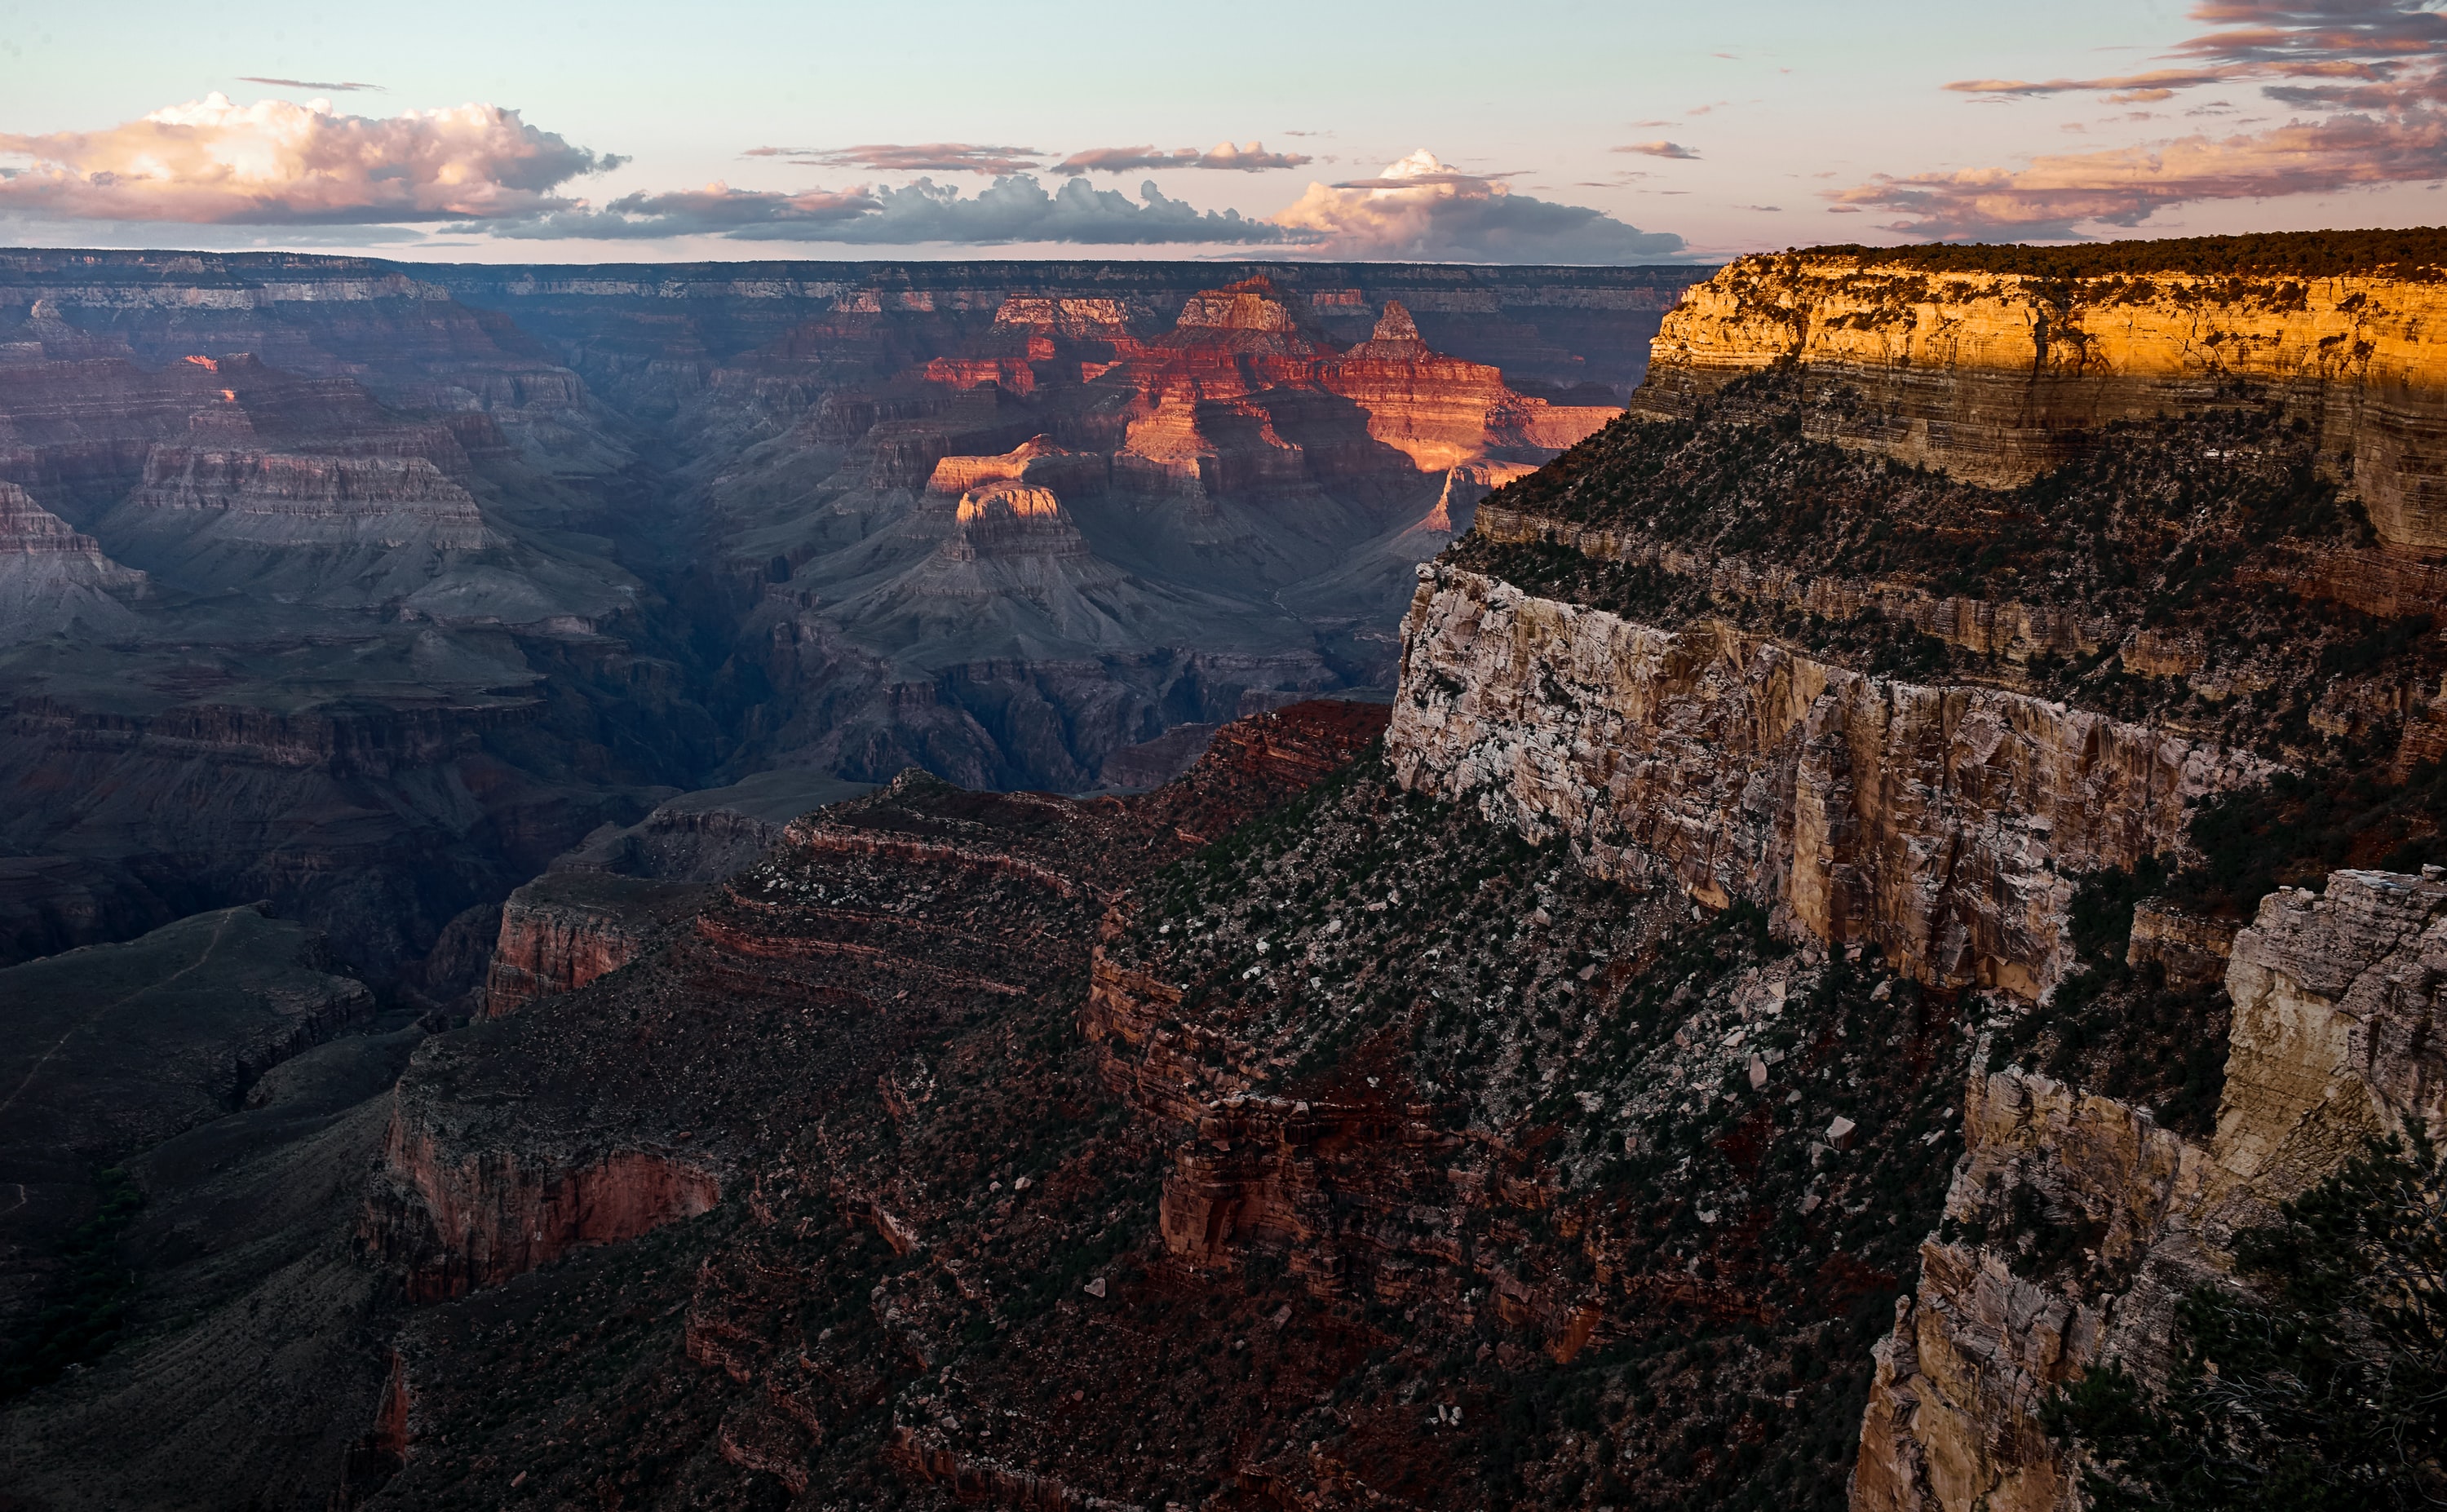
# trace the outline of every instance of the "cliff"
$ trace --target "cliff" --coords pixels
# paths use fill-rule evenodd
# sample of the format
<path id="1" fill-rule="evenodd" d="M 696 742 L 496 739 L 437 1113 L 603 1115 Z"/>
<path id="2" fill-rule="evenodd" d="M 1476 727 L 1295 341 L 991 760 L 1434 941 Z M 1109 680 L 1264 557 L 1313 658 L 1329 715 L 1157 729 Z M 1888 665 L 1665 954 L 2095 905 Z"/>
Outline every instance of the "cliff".
<path id="1" fill-rule="evenodd" d="M 108 558 L 95 540 L 36 504 L 29 495 L 13 483 L 0 482 L 0 644 L 63 633 L 97 636 L 125 635 L 141 622 L 124 602 L 144 593 L 146 576 Z"/>
<path id="2" fill-rule="evenodd" d="M 2077 872 L 2124 867 L 2180 845 L 2192 806 L 2208 795 L 2264 779 L 2269 765 L 2251 756 L 2015 693 L 1976 687 L 1930 687 L 1866 675 L 1713 621 L 1657 629 L 1601 610 L 1534 598 L 1501 581 L 1442 566 L 1427 567 L 1406 630 L 1404 680 L 1387 747 L 1405 786 L 1467 803 L 1533 838 L 1566 836 L 1600 874 L 1677 888 L 1717 909 L 1739 898 L 1773 906 L 1789 928 L 1838 946 L 1872 945 L 1930 986 L 1991 985 L 2036 998 L 2072 963 L 2062 926 Z"/>
<path id="3" fill-rule="evenodd" d="M 2441 1063 L 2426 1033 L 2438 961 L 2447 954 L 2447 885 L 2432 867 L 2420 877 L 2341 870 L 2319 896 L 2288 889 L 2270 895 L 2235 940 L 2225 985 L 2235 1005 L 2225 1091 L 2212 1139 L 2196 1144 L 2156 1126 L 2147 1113 L 2011 1068 L 1974 1079 L 1965 1106 L 1966 1154 L 1948 1193 L 1944 1229 L 1925 1243 L 1918 1291 L 1898 1304 L 1895 1332 L 1881 1346 L 1852 1495 L 1855 1508 L 2077 1507 L 2074 1472 L 2038 1424 L 2047 1392 L 2105 1359 L 2119 1359 L 2146 1380 L 2163 1375 L 2180 1295 L 2231 1269 L 2229 1237 L 2336 1169 L 2368 1139 L 2438 1115 Z"/>
<path id="4" fill-rule="evenodd" d="M 2066 277 L 1971 270 L 1936 272 L 1902 259 L 1806 252 L 1741 258 L 1693 289 L 1664 320 L 1636 410 L 1651 416 L 1687 415 L 1694 401 L 1736 376 L 1785 362 L 1858 398 L 1821 428 L 1829 438 L 1995 486 L 2020 482 L 2065 461 L 2101 425 L 2218 403 L 2243 385 L 2266 389 L 2312 427 L 2324 463 L 2347 477 L 2384 543 L 2414 555 L 2447 553 L 2447 515 L 2435 501 L 2447 467 L 2447 368 L 2428 333 L 2447 309 L 2439 284 L 2403 270 L 2294 277 L 2276 271 L 2251 276 L 2171 270 Z"/>
<path id="5" fill-rule="evenodd" d="M 518 888 L 505 903 L 484 990 L 484 1013 L 496 1017 L 514 1012 L 537 1000 L 577 989 L 630 961 L 658 929 L 691 911 L 702 896 L 701 886 L 576 871 L 556 871 Z"/>

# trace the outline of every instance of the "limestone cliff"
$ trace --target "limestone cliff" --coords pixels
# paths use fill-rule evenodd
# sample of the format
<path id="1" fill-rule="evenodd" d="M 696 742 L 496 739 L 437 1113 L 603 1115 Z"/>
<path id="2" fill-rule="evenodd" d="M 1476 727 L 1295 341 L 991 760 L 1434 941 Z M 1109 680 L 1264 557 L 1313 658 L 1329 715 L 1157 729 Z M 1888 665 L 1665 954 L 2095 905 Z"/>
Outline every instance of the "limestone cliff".
<path id="1" fill-rule="evenodd" d="M 2038 1408 L 2051 1390 L 2104 1358 L 2121 1359 L 2146 1381 L 2164 1368 L 2180 1295 L 2227 1272 L 2231 1234 L 2332 1172 L 2370 1136 L 2397 1131 L 2409 1117 L 2436 1121 L 2447 1101 L 2447 1060 L 2430 1038 L 2447 951 L 2447 878 L 2432 867 L 2419 877 L 2365 871 L 2335 872 L 2321 896 L 2288 888 L 2270 895 L 2235 940 L 2226 984 L 2235 1007 L 2226 1087 L 2213 1139 L 2197 1145 L 2155 1125 L 2149 1113 L 2011 1068 L 1974 1079 L 1965 1103 L 1965 1154 L 1948 1192 L 1945 1225 L 1922 1247 L 1924 1270 L 1915 1295 L 1899 1303 L 1895 1332 L 1880 1348 L 1852 1499 L 1860 1512 L 1987 1507 L 1999 1512 L 2054 1512 L 2078 1505 L 2068 1465 L 2039 1426 Z"/>
<path id="2" fill-rule="evenodd" d="M 2196 407 L 2245 384 L 2266 385 L 2317 430 L 2324 458 L 2350 477 L 2383 541 L 2411 553 L 2447 553 L 2447 506 L 2439 502 L 2447 466 L 2447 359 L 2429 333 L 2447 313 L 2447 285 L 2387 273 L 2250 277 L 2175 272 L 2060 278 L 2016 273 L 1928 271 L 1909 261 L 1836 251 L 1746 256 L 1692 289 L 1664 321 L 1635 411 L 1659 416 L 1685 413 L 1694 400 L 1738 375 L 1792 361 L 1817 380 L 1857 388 L 1861 401 L 1826 429 L 1833 439 L 1996 485 L 2021 482 L 2071 456 L 2082 432 L 2109 422 Z"/>
<path id="3" fill-rule="evenodd" d="M 1388 741 L 1396 774 L 1413 789 L 1470 803 L 1536 837 L 1565 835 L 1606 875 L 1676 887 L 1718 909 L 1739 898 L 1772 905 L 1794 929 L 1837 945 L 1873 944 L 1930 985 L 1989 985 L 2036 997 L 2071 964 L 2061 927 L 2077 872 L 2125 865 L 2180 845 L 2191 806 L 2204 796 L 2265 777 L 2268 764 L 2247 754 L 1994 688 L 1928 686 L 1864 674 L 1714 620 L 1669 629 L 1527 594 L 1502 581 L 1440 564 L 1425 568 L 1406 630 L 1404 675 Z"/>
<path id="4" fill-rule="evenodd" d="M 146 576 L 110 559 L 94 539 L 38 505 L 21 487 L 0 481 L 0 643 L 37 638 L 57 633 L 123 636 L 141 622 L 123 602 L 143 594 Z"/>

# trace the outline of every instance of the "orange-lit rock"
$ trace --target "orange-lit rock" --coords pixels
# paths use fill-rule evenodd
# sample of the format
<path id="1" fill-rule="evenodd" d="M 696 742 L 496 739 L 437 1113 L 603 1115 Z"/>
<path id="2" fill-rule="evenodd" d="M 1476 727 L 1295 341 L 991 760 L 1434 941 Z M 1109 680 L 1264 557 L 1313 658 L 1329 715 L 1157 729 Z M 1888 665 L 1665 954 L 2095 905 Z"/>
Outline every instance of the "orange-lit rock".
<path id="1" fill-rule="evenodd" d="M 2433 333 L 2447 315 L 2447 291 L 2436 284 L 2378 275 L 2229 277 L 2172 273 L 2080 278 L 2067 284 L 2014 274 L 1935 273 L 1840 256 L 1786 254 L 1743 257 L 1689 292 L 1662 324 L 1636 409 L 1657 416 L 1686 412 L 1693 400 L 1740 374 L 1793 360 L 1815 376 L 1858 387 L 1868 401 L 1830 438 L 1949 470 L 1976 483 L 2017 483 L 2066 458 L 2083 429 L 2208 401 L 2238 380 L 2270 386 L 2321 432 L 2322 451 L 2350 475 L 2383 541 L 2425 555 L 2447 552 L 2447 366 Z"/>

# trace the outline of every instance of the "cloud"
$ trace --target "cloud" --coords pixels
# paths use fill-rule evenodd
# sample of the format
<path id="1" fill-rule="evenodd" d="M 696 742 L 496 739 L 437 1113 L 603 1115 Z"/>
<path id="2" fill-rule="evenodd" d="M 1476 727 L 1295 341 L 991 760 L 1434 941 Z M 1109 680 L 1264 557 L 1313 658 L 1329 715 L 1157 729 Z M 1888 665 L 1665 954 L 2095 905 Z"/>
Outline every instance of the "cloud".
<path id="1" fill-rule="evenodd" d="M 904 188 L 874 187 L 794 195 L 741 190 L 719 184 L 692 192 L 627 195 L 602 207 L 560 210 L 522 222 L 453 229 L 488 229 L 498 236 L 521 238 L 570 237 L 644 239 L 711 235 L 730 238 L 883 245 L 1064 242 L 1105 245 L 1299 243 L 1308 236 L 1232 211 L 1201 212 L 1144 182 L 1138 201 L 1073 178 L 1051 195 L 1031 176 L 1002 178 L 971 197 L 923 179 Z"/>
<path id="2" fill-rule="evenodd" d="M 2060 78 L 2039 82 L 2001 79 L 1957 81 L 1946 89 L 1993 97 L 2099 92 L 2119 100 L 2156 100 L 2182 89 L 2238 81 L 2311 80 L 2316 84 L 2264 83 L 2264 93 L 2286 104 L 2371 109 L 2447 101 L 2440 59 L 2447 51 L 2447 17 L 2435 9 L 2437 0 L 2199 0 L 2189 13 L 2193 20 L 2219 28 L 2178 43 L 2166 56 L 2190 61 L 2189 66 L 2090 79 Z"/>
<path id="3" fill-rule="evenodd" d="M 915 144 L 881 143 L 828 149 L 803 149 L 765 146 L 749 149 L 743 156 L 754 158 L 781 158 L 802 166 L 863 169 L 891 173 L 970 172 L 997 177 L 1039 168 L 1043 153 L 1036 148 L 953 142 Z"/>
<path id="4" fill-rule="evenodd" d="M 2199 86 L 2255 81 L 2263 94 L 2307 115 L 2254 133 L 2213 138 L 2205 134 L 2093 153 L 2036 157 L 2026 168 L 1890 176 L 1830 195 L 1840 207 L 1887 209 L 1904 215 L 1890 229 L 1941 237 L 2004 236 L 2054 239 L 2077 237 L 2084 223 L 2136 227 L 2162 208 L 2195 200 L 2271 198 L 2447 177 L 2447 18 L 2433 0 L 2198 0 L 2189 15 L 2213 28 L 2181 42 L 2164 55 L 2179 66 L 2096 79 L 1963 80 L 1944 87 L 1991 101 L 2088 91 L 2118 104 L 2153 103 Z M 2184 112 L 2192 118 L 2232 110 L 2219 99 Z M 2158 112 L 2132 111 L 2126 121 L 2160 119 Z"/>
<path id="5" fill-rule="evenodd" d="M 243 108 L 216 93 L 100 132 L 36 135 L 0 133 L 0 156 L 31 160 L 31 165 L 0 177 L 0 214 L 43 218 L 276 225 L 384 223 L 537 216 L 574 203 L 554 192 L 573 179 L 615 168 L 626 160 L 590 151 L 523 123 L 517 111 L 482 104 L 380 118 L 337 114 L 322 100 L 301 105 L 273 99 Z"/>
<path id="6" fill-rule="evenodd" d="M 262 85 L 277 87 L 337 93 L 367 91 L 384 92 L 385 86 L 364 82 L 326 82 L 256 76 L 239 76 L 239 82 Z"/>
<path id="7" fill-rule="evenodd" d="M 1186 168 L 1255 172 L 1298 167 L 1315 161 L 1307 155 L 1267 152 L 1258 141 L 1239 148 L 1227 140 L 1204 152 L 1186 147 L 1166 152 L 1148 146 L 1093 149 L 1074 154 L 1053 166 L 1052 172 L 1068 176 L 1093 172 L 1115 173 L 1148 169 Z"/>
<path id="8" fill-rule="evenodd" d="M 1312 239 L 1318 250 L 1341 257 L 1497 262 L 1621 263 L 1679 255 L 1685 244 L 1679 235 L 1645 232 L 1596 211 L 1514 194 L 1496 177 L 1455 172 L 1423 148 L 1385 169 L 1375 179 L 1341 184 L 1311 183 L 1301 198 L 1274 217 L 1276 226 Z"/>
<path id="9" fill-rule="evenodd" d="M 1642 155 L 1664 159 L 1688 161 L 1698 159 L 1698 153 L 1679 143 L 1664 139 L 1621 145 L 1610 149 L 1615 153 Z"/>
<path id="10" fill-rule="evenodd" d="M 1936 237 L 2073 239 L 2079 222 L 2135 227 L 2161 208 L 2197 199 L 2255 198 L 2439 178 L 2447 169 L 2447 113 L 2425 110 L 2382 117 L 2355 114 L 2220 139 L 2197 135 L 2160 144 L 2036 158 L 2025 170 L 1988 168 L 1954 173 L 1876 178 L 1869 183 L 1830 194 L 1838 205 L 1895 211 L 1906 217 L 1890 229 Z"/>

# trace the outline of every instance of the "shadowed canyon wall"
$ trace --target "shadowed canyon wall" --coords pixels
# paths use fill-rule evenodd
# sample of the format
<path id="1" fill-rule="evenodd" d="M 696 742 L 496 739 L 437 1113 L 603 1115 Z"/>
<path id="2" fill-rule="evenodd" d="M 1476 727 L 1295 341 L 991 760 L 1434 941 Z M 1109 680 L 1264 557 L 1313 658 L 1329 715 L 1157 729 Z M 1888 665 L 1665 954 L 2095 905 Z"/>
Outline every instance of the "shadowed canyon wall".
<path id="1" fill-rule="evenodd" d="M 1502 270 L 1009 262 L 481 269 L 306 256 L 14 251 L 0 259 L 0 788 L 15 796 L 0 833 L 0 958 L 22 958 L 257 898 L 319 926 L 361 965 L 439 1004 L 473 986 L 436 945 L 593 830 L 635 822 L 664 799 L 781 765 L 879 782 L 914 764 L 979 786 L 1092 788 L 1110 753 L 1325 690 L 1387 683 L 1409 568 L 1451 539 L 1490 474 L 1540 462 L 1609 419 L 1637 382 L 1658 320 L 1693 274 L 1673 270 Z"/>

